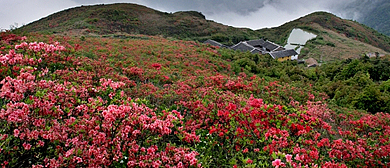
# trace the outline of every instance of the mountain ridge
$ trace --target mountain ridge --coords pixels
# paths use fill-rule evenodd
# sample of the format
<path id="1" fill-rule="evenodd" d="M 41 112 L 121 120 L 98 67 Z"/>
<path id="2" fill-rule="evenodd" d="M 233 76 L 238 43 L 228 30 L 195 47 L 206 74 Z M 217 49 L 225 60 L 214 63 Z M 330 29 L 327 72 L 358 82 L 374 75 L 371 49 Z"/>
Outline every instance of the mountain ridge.
<path id="1" fill-rule="evenodd" d="M 22 27 L 19 29 L 26 31 L 55 33 L 64 32 L 73 29 L 87 29 L 98 34 L 107 34 L 120 32 L 124 32 L 132 34 L 159 35 L 163 34 L 167 36 L 179 37 L 198 36 L 207 36 L 220 30 L 227 31 L 227 29 L 232 28 L 232 33 L 239 33 L 232 27 L 220 24 L 210 20 L 206 20 L 204 15 L 195 11 L 181 11 L 173 13 L 161 12 L 141 5 L 125 3 L 118 3 L 118 4 L 84 6 L 82 6 L 61 11 Z M 240 28 L 239 31 L 249 31 L 250 29 L 244 28 Z"/>
<path id="2" fill-rule="evenodd" d="M 281 45 L 286 44 L 289 33 L 295 28 L 300 28 L 314 33 L 323 38 L 314 39 L 309 45 L 303 55 L 320 58 L 319 53 L 329 50 L 337 49 L 336 54 L 341 54 L 340 58 L 349 58 L 358 56 L 368 52 L 379 52 L 387 55 L 390 50 L 390 37 L 385 36 L 374 30 L 357 22 L 342 19 L 332 14 L 324 12 L 318 12 L 312 13 L 278 27 L 255 30 L 247 28 L 237 28 L 219 23 L 209 20 L 201 13 L 196 11 L 181 11 L 173 13 L 161 12 L 145 6 L 127 3 L 121 3 L 117 4 L 82 6 L 68 9 L 55 13 L 46 17 L 17 29 L 18 31 L 27 32 L 35 32 L 65 35 L 78 35 L 82 36 L 95 35 L 120 34 L 134 34 L 157 35 L 182 39 L 201 41 L 208 39 L 212 39 L 221 42 L 226 45 L 232 45 L 242 41 L 261 38 L 270 40 Z M 349 54 L 349 51 L 357 49 L 352 47 L 341 48 L 335 45 L 349 40 L 352 46 L 360 45 L 359 51 Z M 312 49 L 318 48 L 320 45 L 324 49 L 313 52 Z M 340 39 L 336 42 L 332 39 Z M 365 48 L 365 44 L 371 45 Z M 331 34 L 336 37 L 331 37 Z"/>

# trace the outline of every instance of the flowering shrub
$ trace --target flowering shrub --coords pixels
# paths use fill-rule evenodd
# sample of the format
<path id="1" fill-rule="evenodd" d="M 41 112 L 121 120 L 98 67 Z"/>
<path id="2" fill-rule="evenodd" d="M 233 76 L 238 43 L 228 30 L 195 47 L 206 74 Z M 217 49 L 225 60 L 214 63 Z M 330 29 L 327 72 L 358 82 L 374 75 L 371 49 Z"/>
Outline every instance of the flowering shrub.
<path id="1" fill-rule="evenodd" d="M 44 43 L 28 43 L 24 42 L 12 49 L 5 55 L 1 55 L 2 65 L 11 69 L 14 75 L 8 76 L 1 81 L 1 94 L 3 107 L 0 112 L 0 118 L 2 126 L 1 135 L 1 154 L 2 166 L 23 167 L 30 165 L 52 167 L 64 166 L 71 167 L 79 166 L 84 167 L 108 166 L 114 164 L 126 164 L 130 167 L 152 167 L 180 165 L 184 167 L 193 166 L 199 166 L 196 157 L 198 153 L 187 148 L 174 145 L 166 141 L 167 137 L 172 136 L 172 130 L 176 122 L 180 122 L 180 113 L 165 112 L 161 115 L 157 115 L 155 111 L 143 105 L 138 104 L 118 90 L 126 86 L 124 82 L 115 82 L 110 79 L 101 78 L 97 87 L 90 87 L 71 84 L 66 81 L 62 82 L 47 80 L 48 70 L 39 66 L 46 63 L 54 57 L 58 57 L 65 48 L 57 43 L 51 45 Z M 119 104 L 121 105 L 110 104 L 110 102 Z M 108 92 L 108 98 L 104 96 Z M 119 101 L 113 101 L 116 97 Z"/>
<path id="2" fill-rule="evenodd" d="M 25 38 L 5 34 L 1 36 L 0 72 L 0 164 L 5 167 L 221 167 L 382 167 L 389 166 L 390 115 L 385 113 L 369 114 L 361 112 L 344 110 L 343 113 L 336 113 L 327 105 L 327 95 L 317 92 L 310 86 L 297 88 L 296 85 L 267 79 L 251 74 L 233 72 L 230 62 L 223 59 L 215 49 L 192 42 L 180 41 L 171 41 L 157 37 L 148 37 L 149 40 L 123 40 L 104 38 L 98 40 L 91 38 L 80 39 L 67 37 L 32 35 L 28 38 L 49 42 L 27 42 Z"/>

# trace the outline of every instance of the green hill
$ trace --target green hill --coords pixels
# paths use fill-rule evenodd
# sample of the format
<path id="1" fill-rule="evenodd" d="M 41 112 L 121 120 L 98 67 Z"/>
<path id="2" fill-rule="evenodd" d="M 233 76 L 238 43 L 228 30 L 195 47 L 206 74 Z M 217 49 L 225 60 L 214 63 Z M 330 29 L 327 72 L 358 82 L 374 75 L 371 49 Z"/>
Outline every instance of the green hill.
<path id="1" fill-rule="evenodd" d="M 196 11 L 192 11 L 169 13 L 162 12 L 143 6 L 135 4 L 113 4 L 107 5 L 84 6 L 68 9 L 48 16 L 21 28 L 22 31 L 33 32 L 72 34 L 99 34 L 97 35 L 120 33 L 154 35 L 163 35 L 167 37 L 183 38 L 206 37 L 213 35 L 217 35 L 221 33 L 225 35 L 232 34 L 239 39 L 232 39 L 234 43 L 251 38 L 257 38 L 256 34 L 253 30 L 241 28 L 235 28 L 208 20 L 206 20 L 204 15 Z"/>

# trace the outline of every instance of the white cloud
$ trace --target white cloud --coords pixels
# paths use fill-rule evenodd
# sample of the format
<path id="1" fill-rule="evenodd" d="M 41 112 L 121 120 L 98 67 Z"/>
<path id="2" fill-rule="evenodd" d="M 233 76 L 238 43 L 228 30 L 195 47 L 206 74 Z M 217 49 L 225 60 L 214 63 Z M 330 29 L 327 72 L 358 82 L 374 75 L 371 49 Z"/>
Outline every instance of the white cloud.
<path id="1" fill-rule="evenodd" d="M 77 6 L 78 4 L 69 0 L 53 1 L 55 0 L 2 0 L 0 2 L 0 6 L 2 6 L 2 10 L 0 16 L 0 29 L 9 29 L 10 25 L 14 25 L 16 22 L 20 27 L 23 24 L 27 24 L 31 22 L 54 13 L 68 8 Z"/>
<path id="2" fill-rule="evenodd" d="M 267 27 L 271 27 L 278 26 L 284 23 L 289 20 L 291 20 L 295 18 L 295 16 L 292 16 L 287 13 L 282 11 L 278 11 L 274 7 L 270 6 L 269 7 L 263 8 L 260 10 L 253 12 L 249 13 L 246 15 L 242 15 L 232 12 L 216 14 L 209 16 L 208 19 L 209 19 L 229 25 L 237 27 L 247 27 L 253 29 L 257 29 Z"/>
<path id="3" fill-rule="evenodd" d="M 286 4 L 282 3 L 280 4 L 273 2 L 267 2 L 264 7 L 260 8 L 253 12 L 248 13 L 245 15 L 241 15 L 233 12 L 223 13 L 211 15 L 207 18 L 224 23 L 230 25 L 240 27 L 247 27 L 253 29 L 259 29 L 267 27 L 276 27 L 281 25 L 287 22 L 291 21 L 315 11 L 326 11 L 326 8 L 314 7 L 308 8 L 303 5 L 291 4 Z"/>

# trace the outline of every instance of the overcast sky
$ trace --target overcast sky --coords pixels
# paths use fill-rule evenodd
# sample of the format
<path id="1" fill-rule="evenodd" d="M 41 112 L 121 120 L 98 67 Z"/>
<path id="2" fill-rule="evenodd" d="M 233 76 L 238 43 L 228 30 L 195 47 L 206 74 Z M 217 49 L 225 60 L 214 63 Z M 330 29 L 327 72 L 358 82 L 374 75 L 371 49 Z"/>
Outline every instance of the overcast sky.
<path id="1" fill-rule="evenodd" d="M 252 29 L 256 29 L 279 26 L 286 22 L 291 21 L 315 11 L 327 11 L 343 18 L 349 19 L 358 20 L 362 13 L 371 9 L 374 3 L 382 0 L 124 0 L 120 1 L 116 0 L 0 0 L 0 29 L 9 29 L 11 25 L 19 27 L 59 11 L 70 8 L 83 5 L 106 4 L 124 2 L 141 4 L 151 8 L 165 12 L 171 12 L 193 10 L 200 11 L 205 15 L 207 19 L 228 25 L 238 27 L 247 27 Z"/>

